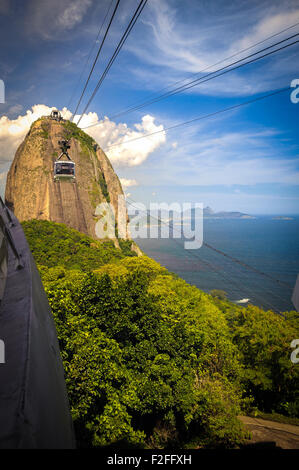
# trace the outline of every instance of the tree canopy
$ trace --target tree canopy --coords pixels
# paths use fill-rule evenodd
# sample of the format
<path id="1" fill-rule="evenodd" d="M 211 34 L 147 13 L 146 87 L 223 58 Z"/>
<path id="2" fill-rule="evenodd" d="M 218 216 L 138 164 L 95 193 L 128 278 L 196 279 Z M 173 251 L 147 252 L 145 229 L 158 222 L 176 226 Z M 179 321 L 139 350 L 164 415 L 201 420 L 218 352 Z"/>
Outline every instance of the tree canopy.
<path id="1" fill-rule="evenodd" d="M 246 435 L 237 417 L 240 412 L 254 406 L 265 411 L 274 411 L 299 417 L 298 400 L 299 367 L 290 361 L 290 342 L 299 335 L 297 313 L 288 313 L 285 318 L 253 306 L 243 307 L 233 304 L 219 296 L 214 297 L 186 283 L 146 256 L 137 257 L 124 245 L 117 250 L 111 242 L 100 243 L 62 225 L 44 221 L 30 221 L 23 224 L 28 241 L 39 268 L 56 324 L 78 444 L 82 447 L 99 446 L 169 447 L 175 445 L 185 446 L 232 447 L 239 445 Z"/>

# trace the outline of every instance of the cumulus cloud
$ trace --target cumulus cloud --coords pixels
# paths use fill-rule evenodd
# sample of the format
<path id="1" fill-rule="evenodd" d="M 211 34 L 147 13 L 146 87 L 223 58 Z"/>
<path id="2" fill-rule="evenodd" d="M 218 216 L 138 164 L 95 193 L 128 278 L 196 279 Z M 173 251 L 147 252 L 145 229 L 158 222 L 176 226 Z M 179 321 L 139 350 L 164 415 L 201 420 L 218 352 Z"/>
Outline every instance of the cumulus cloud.
<path id="1" fill-rule="evenodd" d="M 146 115 L 142 117 L 141 123 L 134 124 L 133 128 L 130 128 L 124 123 L 117 124 L 106 117 L 96 126 L 84 129 L 85 131 L 96 140 L 106 153 L 112 163 L 121 166 L 134 166 L 142 164 L 148 157 L 153 152 L 166 142 L 166 136 L 163 125 L 156 125 L 154 116 Z M 97 121 L 98 117 L 96 113 L 89 113 L 83 117 L 80 123 L 80 127 L 84 128 Z M 143 139 L 139 138 L 151 133 L 157 133 Z"/>
<path id="2" fill-rule="evenodd" d="M 45 105 L 39 104 L 34 106 L 23 115 L 19 115 L 16 119 L 11 119 L 7 116 L 2 116 L 0 119 L 0 168 L 7 165 L 14 157 L 15 152 L 23 140 L 33 122 L 42 116 L 50 114 L 53 107 L 49 107 Z M 63 107 L 62 114 L 64 118 L 69 119 L 72 113 Z"/>
<path id="3" fill-rule="evenodd" d="M 154 116 L 147 115 L 142 118 L 141 123 L 135 124 L 133 129 L 129 128 L 125 123 L 117 124 L 107 118 L 100 122 L 98 126 L 92 127 L 85 130 L 89 135 L 93 137 L 103 150 L 117 143 L 117 147 L 112 147 L 106 151 L 107 155 L 114 164 L 126 166 L 134 166 L 139 165 L 145 161 L 152 152 L 165 142 L 166 138 L 165 133 L 161 132 L 151 137 L 131 142 L 127 141 L 141 137 L 149 133 L 160 131 L 164 129 L 162 125 L 156 126 Z M 17 149 L 25 137 L 32 123 L 40 117 L 49 115 L 54 108 L 42 104 L 35 105 L 23 115 L 20 115 L 14 119 L 4 116 L 0 118 L 0 170 L 5 171 L 12 160 Z M 80 127 L 85 127 L 98 120 L 97 113 L 89 113 L 88 115 L 84 115 L 80 123 Z M 61 110 L 62 116 L 66 119 L 71 119 L 72 113 L 66 107 Z M 124 179 L 122 184 L 126 187 L 139 184 L 134 180 L 128 180 Z"/>
<path id="4" fill-rule="evenodd" d="M 123 189 L 125 189 L 129 187 L 136 186 L 138 185 L 138 182 L 134 179 L 132 179 L 120 178 L 121 186 L 122 184 Z"/>

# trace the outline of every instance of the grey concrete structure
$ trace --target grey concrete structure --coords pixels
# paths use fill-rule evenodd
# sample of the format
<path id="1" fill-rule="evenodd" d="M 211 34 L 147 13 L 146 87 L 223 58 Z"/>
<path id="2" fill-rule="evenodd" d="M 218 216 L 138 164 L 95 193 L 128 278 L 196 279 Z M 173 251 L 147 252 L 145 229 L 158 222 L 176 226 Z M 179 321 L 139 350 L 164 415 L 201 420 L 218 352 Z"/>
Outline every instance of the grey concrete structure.
<path id="1" fill-rule="evenodd" d="M 2 347 L 2 363 L 0 357 L 0 448 L 75 448 L 73 428 L 70 414 L 63 369 L 53 317 L 41 280 L 20 223 L 0 200 L 0 300 L 0 339 Z"/>

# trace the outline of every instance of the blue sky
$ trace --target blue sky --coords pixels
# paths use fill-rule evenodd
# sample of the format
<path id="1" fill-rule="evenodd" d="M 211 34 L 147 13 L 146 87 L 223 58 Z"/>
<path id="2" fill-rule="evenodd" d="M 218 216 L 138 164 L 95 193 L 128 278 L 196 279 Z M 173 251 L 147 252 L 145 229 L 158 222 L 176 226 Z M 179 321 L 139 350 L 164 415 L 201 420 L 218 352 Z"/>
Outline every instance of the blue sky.
<path id="1" fill-rule="evenodd" d="M 292 80 L 299 79 L 298 44 L 251 65 L 193 88 L 188 91 L 118 118 L 111 118 L 114 114 L 146 99 L 166 86 L 188 77 L 282 30 L 299 22 L 299 1 L 247 1 L 149 0 L 147 5 L 88 111 L 81 124 L 86 125 L 106 116 L 101 125 L 88 130 L 103 148 L 203 115 L 290 85 Z M 236 210 L 256 214 L 286 214 L 299 213 L 299 142 L 298 138 L 299 104 L 293 104 L 288 92 L 233 111 L 149 138 L 110 148 L 107 153 L 132 198 L 142 202 L 157 201 L 202 202 L 216 210 Z M 32 120 L 52 107 L 73 111 L 82 89 L 83 79 L 76 90 L 76 85 L 110 1 L 82 0 L 0 0 L 0 33 L 2 46 L 0 52 L 0 77 L 6 85 L 6 102 L 0 106 L 0 183 L 3 192 L 5 177 L 17 146 L 23 138 Z M 138 0 L 121 0 L 118 12 L 86 96 L 88 98 L 138 3 Z M 237 57 L 234 60 L 299 32 L 299 25 Z M 75 99 L 68 105 L 75 89 Z M 92 58 L 99 45 L 95 43 Z M 83 77 L 89 72 L 86 68 Z"/>

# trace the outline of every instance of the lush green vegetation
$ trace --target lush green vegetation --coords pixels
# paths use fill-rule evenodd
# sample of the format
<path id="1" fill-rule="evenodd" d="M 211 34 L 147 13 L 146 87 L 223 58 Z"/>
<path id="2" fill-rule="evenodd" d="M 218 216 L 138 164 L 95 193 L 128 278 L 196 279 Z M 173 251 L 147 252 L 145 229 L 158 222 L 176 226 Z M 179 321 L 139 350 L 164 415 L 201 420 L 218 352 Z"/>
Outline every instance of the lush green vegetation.
<path id="1" fill-rule="evenodd" d="M 270 311 L 265 311 L 257 307 L 250 305 L 246 308 L 238 307 L 227 301 L 215 300 L 217 305 L 225 315 L 231 332 L 233 342 L 237 345 L 241 355 L 241 360 L 243 367 L 242 380 L 247 396 L 253 397 L 253 404 L 261 411 L 268 413 L 279 413 L 299 418 L 299 366 L 291 362 L 290 357 L 292 350 L 290 346 L 292 339 L 299 337 L 299 317 L 298 312 L 285 312 L 283 317 Z"/>
<path id="2" fill-rule="evenodd" d="M 162 447 L 181 446 L 191 447 L 206 446 L 233 447 L 240 444 L 246 435 L 237 417 L 240 412 L 253 412 L 257 407 L 266 412 L 277 412 L 299 417 L 298 391 L 299 367 L 290 361 L 290 341 L 299 336 L 297 313 L 290 313 L 284 318 L 252 306 L 245 308 L 232 304 L 218 295 L 213 297 L 186 283 L 146 256 L 138 258 L 131 252 L 127 242 L 120 242 L 121 250 L 116 250 L 111 242 L 100 243 L 62 225 L 43 221 L 23 222 L 28 241 L 40 270 L 55 320 L 66 374 L 66 379 L 78 443 L 82 447 L 115 445 L 120 446 Z"/>
<path id="3" fill-rule="evenodd" d="M 84 271 L 91 271 L 109 262 L 129 256 L 135 256 L 137 255 L 129 250 L 130 241 L 122 241 L 122 250 L 115 248 L 113 241 L 97 241 L 75 230 L 68 228 L 63 224 L 57 224 L 47 221 L 32 220 L 23 222 L 22 225 L 37 265 L 40 267 L 48 268 L 62 266 L 67 269 L 78 269 Z"/>
<path id="4" fill-rule="evenodd" d="M 103 173 L 102 172 L 99 176 L 99 181 L 98 181 L 101 188 L 102 193 L 108 203 L 110 202 L 110 197 L 106 181 Z"/>
<path id="5" fill-rule="evenodd" d="M 49 127 L 47 123 L 43 122 L 41 126 L 41 131 L 40 135 L 45 139 L 48 139 L 49 135 Z"/>
<path id="6" fill-rule="evenodd" d="M 68 140 L 72 137 L 79 141 L 80 143 L 82 148 L 93 153 L 95 153 L 95 148 L 97 145 L 94 139 L 87 134 L 78 127 L 75 123 L 71 122 L 68 120 L 64 121 L 61 122 L 61 123 L 67 131 L 67 132 L 65 136 Z"/>
<path id="7" fill-rule="evenodd" d="M 210 293 L 212 296 L 217 298 L 221 300 L 225 300 L 227 297 L 227 293 L 225 291 L 218 289 L 212 289 L 210 292 Z"/>

